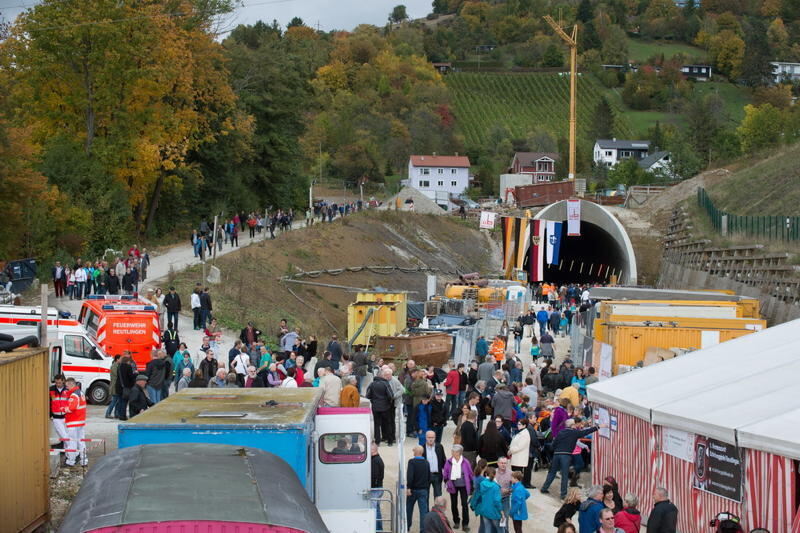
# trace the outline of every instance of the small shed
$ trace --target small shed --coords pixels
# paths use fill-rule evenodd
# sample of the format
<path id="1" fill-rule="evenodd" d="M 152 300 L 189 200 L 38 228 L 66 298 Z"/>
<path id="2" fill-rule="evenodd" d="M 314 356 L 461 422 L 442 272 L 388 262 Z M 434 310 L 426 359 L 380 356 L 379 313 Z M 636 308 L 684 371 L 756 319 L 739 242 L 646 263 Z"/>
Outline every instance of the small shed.
<path id="1" fill-rule="evenodd" d="M 800 435 L 796 425 L 800 418 L 800 402 L 795 379 L 800 369 L 800 338 L 797 334 L 800 319 L 590 385 L 587 393 L 597 418 L 610 424 L 611 429 L 598 434 L 593 447 L 593 481 L 600 482 L 608 475 L 616 477 L 622 492 L 632 492 L 640 497 L 640 507 L 645 513 L 652 509 L 652 494 L 655 487 L 664 486 L 680 510 L 678 528 L 682 532 L 702 531 L 719 512 L 729 511 L 741 516 L 745 530 L 761 527 L 776 532 L 800 532 L 800 514 L 798 510 L 798 461 L 800 457 Z"/>

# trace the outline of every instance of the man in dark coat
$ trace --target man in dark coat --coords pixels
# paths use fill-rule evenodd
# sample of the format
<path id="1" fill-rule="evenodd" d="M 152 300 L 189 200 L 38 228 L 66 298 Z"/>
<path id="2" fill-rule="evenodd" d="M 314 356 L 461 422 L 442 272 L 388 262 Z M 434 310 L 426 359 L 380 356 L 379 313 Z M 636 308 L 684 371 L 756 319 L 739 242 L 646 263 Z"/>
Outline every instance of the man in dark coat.
<path id="1" fill-rule="evenodd" d="M 178 328 L 178 316 L 181 309 L 181 301 L 179 296 L 176 292 L 174 287 L 170 286 L 168 294 L 164 297 L 164 306 L 166 310 L 168 323 L 170 321 L 177 330 Z"/>
<path id="2" fill-rule="evenodd" d="M 655 503 L 647 521 L 647 533 L 675 533 L 677 529 L 678 509 L 669 499 L 668 491 L 664 487 L 659 487 L 655 489 L 653 497 Z"/>
<path id="3" fill-rule="evenodd" d="M 393 392 L 389 381 L 392 375 L 391 370 L 387 368 L 381 375 L 375 377 L 373 381 L 368 387 L 366 393 L 366 397 L 371 401 L 373 414 L 374 428 L 374 441 L 379 444 L 383 441 L 387 441 L 390 446 L 394 444 L 395 439 L 394 432 L 394 414 Z"/>
<path id="4" fill-rule="evenodd" d="M 145 387 L 148 382 L 148 376 L 141 374 L 136 377 L 136 384 L 131 389 L 128 402 L 131 418 L 143 411 L 154 405 L 145 392 Z"/>

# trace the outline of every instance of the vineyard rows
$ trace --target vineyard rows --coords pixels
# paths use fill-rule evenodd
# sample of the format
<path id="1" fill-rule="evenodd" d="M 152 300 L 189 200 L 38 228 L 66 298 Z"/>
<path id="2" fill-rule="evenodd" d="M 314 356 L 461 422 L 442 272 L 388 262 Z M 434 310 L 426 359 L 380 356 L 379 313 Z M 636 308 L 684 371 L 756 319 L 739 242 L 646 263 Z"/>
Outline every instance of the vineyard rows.
<path id="1" fill-rule="evenodd" d="M 524 138 L 537 127 L 542 127 L 558 137 L 568 137 L 569 91 L 569 74 L 537 73 L 478 73 L 464 72 L 447 75 L 446 82 L 451 91 L 458 128 L 464 136 L 468 147 L 484 146 L 490 132 L 494 126 L 501 125 L 508 129 L 514 138 Z M 584 73 L 578 80 L 578 137 L 587 138 L 595 108 L 605 89 L 594 77 Z M 630 138 L 631 132 L 630 127 L 622 114 L 616 112 L 615 134 L 622 138 Z"/>

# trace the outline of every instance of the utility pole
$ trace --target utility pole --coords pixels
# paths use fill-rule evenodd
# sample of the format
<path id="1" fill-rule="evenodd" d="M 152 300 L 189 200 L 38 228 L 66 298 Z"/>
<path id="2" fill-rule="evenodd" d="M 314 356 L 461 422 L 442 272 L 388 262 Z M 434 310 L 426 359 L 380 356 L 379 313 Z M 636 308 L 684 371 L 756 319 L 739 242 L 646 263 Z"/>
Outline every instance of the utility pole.
<path id="1" fill-rule="evenodd" d="M 574 180 L 576 171 L 576 133 L 577 63 L 577 38 L 578 28 L 577 23 L 573 28 L 571 35 L 567 34 L 553 18 L 549 15 L 545 15 L 544 19 L 552 28 L 556 33 L 570 48 L 570 104 L 569 127 L 569 141 L 570 145 L 569 162 L 569 171 L 568 180 Z"/>
<path id="2" fill-rule="evenodd" d="M 219 216 L 215 214 L 213 225 L 213 234 L 212 238 L 213 246 L 213 254 L 212 258 L 215 265 L 216 263 L 217 250 L 219 246 L 218 238 L 219 240 L 218 224 L 218 220 Z"/>

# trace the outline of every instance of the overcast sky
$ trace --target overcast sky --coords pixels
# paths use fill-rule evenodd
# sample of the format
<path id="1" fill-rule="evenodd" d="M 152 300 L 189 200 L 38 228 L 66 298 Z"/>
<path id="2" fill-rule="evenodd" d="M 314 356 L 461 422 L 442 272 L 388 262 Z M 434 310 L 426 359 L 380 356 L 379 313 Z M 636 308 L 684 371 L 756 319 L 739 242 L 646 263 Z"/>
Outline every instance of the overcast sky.
<path id="1" fill-rule="evenodd" d="M 284 27 L 295 16 L 302 18 L 307 25 L 314 27 L 319 23 L 320 29 L 326 31 L 337 29 L 350 30 L 359 24 L 366 23 L 382 26 L 386 23 L 389 14 L 394 6 L 400 4 L 406 5 L 410 18 L 422 18 L 432 10 L 432 0 L 242 0 L 243 6 L 238 8 L 231 17 L 231 25 L 242 24 L 251 24 L 259 20 L 270 23 L 274 18 Z M 0 14 L 7 20 L 12 20 L 27 6 L 35 4 L 36 0 L 0 0 Z"/>

